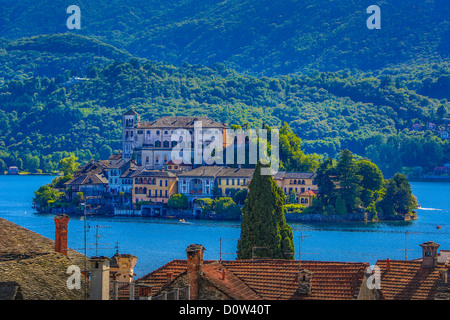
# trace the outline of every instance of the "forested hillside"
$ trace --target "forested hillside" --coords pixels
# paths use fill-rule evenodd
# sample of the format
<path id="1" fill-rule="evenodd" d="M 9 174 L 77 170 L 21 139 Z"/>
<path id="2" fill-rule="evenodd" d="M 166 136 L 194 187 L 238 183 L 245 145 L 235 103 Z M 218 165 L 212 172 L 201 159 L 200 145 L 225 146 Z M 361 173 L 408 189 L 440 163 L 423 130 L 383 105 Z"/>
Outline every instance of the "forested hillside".
<path id="1" fill-rule="evenodd" d="M 103 157 L 121 148 L 121 114 L 132 107 L 149 120 L 165 115 L 202 115 L 233 124 L 282 126 L 284 122 L 303 140 L 303 147 L 307 152 L 336 156 L 340 149 L 347 148 L 358 155 L 370 157 L 388 175 L 401 170 L 402 166 L 432 168 L 445 160 L 448 143 L 440 139 L 434 131 L 410 131 L 412 124 L 431 121 L 442 125 L 446 115 L 448 90 L 442 91 L 440 85 L 450 74 L 448 63 L 417 66 L 415 76 L 400 67 L 396 69 L 386 69 L 377 73 L 313 72 L 308 75 L 290 75 L 275 77 L 257 77 L 241 74 L 218 63 L 210 67 L 185 63 L 179 67 L 130 57 L 127 53 L 85 37 L 73 35 L 54 35 L 3 43 L 0 58 L 9 69 L 1 74 L 5 78 L 0 90 L 0 157 L 6 165 L 21 164 L 23 169 L 50 171 L 55 168 L 60 158 L 72 151 L 84 161 L 94 157 Z M 90 80 L 67 84 L 73 75 L 85 76 Z M 92 43 L 96 44 L 101 56 L 89 49 Z M 58 72 L 54 67 L 58 62 L 67 66 Z M 33 70 L 28 64 L 32 56 Z"/>
<path id="2" fill-rule="evenodd" d="M 388 177 L 405 168 L 421 167 L 425 172 L 450 160 L 449 139 L 442 141 L 438 131 L 448 126 L 450 91 L 450 23 L 448 17 L 450 2 L 446 0 L 412 1 L 386 0 L 379 4 L 382 11 L 382 29 L 368 30 L 366 8 L 373 2 L 352 0 L 340 1 L 249 1 L 178 0 L 172 1 L 131 0 L 91 1 L 0 1 L 0 120 L 0 172 L 8 166 L 17 165 L 23 170 L 48 172 L 56 169 L 60 159 L 73 151 L 82 161 L 105 156 L 121 149 L 121 114 L 132 107 L 148 120 L 165 115 L 202 115 L 232 124 L 256 126 L 284 126 L 285 141 L 295 141 L 295 146 L 284 145 L 283 155 L 304 151 L 334 157 L 347 148 L 357 155 L 369 157 Z M 66 26 L 66 8 L 73 3 L 81 7 L 82 29 L 69 31 Z M 425 130 L 428 121 L 436 125 L 436 130 Z M 422 131 L 412 131 L 413 124 L 422 124 Z M 290 170 L 305 168 L 293 165 Z"/>
<path id="3" fill-rule="evenodd" d="M 78 5 L 81 10 L 81 30 L 70 31 L 101 40 L 140 57 L 180 65 L 184 62 L 209 66 L 217 62 L 225 63 L 227 67 L 243 72 L 269 76 L 316 69 L 322 71 L 336 71 L 344 69 L 375 70 L 399 63 L 448 59 L 450 48 L 450 22 L 448 18 L 450 4 L 449 0 L 386 0 L 378 3 L 371 0 L 322 0 L 308 1 L 286 0 L 230 0 L 226 1 L 210 0 L 122 0 L 74 1 L 58 0 L 36 1 L 29 0 L 15 1 L 1 0 L 0 36 L 9 39 L 67 32 L 66 20 L 69 16 L 65 9 L 70 5 Z M 374 3 L 381 7 L 382 26 L 381 30 L 367 30 L 366 23 L 368 16 L 365 9 Z"/>

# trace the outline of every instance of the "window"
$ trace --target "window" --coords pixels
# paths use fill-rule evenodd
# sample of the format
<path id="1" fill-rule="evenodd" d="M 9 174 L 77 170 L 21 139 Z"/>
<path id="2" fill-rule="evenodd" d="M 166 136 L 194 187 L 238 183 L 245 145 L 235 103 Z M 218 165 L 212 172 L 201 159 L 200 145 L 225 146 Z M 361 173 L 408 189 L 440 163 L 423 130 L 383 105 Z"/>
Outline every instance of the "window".
<path id="1" fill-rule="evenodd" d="M 160 186 L 164 185 L 163 184 L 163 180 L 161 178 L 160 182 Z"/>
<path id="2" fill-rule="evenodd" d="M 159 135 L 160 133 L 160 131 L 158 129 L 156 132 L 156 135 Z"/>
<path id="3" fill-rule="evenodd" d="M 165 180 L 165 185 L 167 188 L 168 184 L 168 180 Z"/>
<path id="4" fill-rule="evenodd" d="M 164 134 L 168 134 L 168 131 L 166 130 L 165 129 Z"/>
<path id="5" fill-rule="evenodd" d="M 232 185 L 235 185 L 235 179 L 233 177 L 232 181 Z"/>
<path id="6" fill-rule="evenodd" d="M 226 185 L 229 185 L 229 179 L 227 177 L 226 181 Z"/>
<path id="7" fill-rule="evenodd" d="M 156 140 L 155 143 L 155 147 L 161 147 L 161 141 L 160 140 Z"/>
<path id="8" fill-rule="evenodd" d="M 146 163 L 149 163 L 149 157 L 146 157 Z"/>
<path id="9" fill-rule="evenodd" d="M 169 141 L 167 140 L 166 139 L 163 143 L 163 147 L 167 148 L 168 146 L 169 148 Z"/>
<path id="10" fill-rule="evenodd" d="M 156 164 L 159 164 L 159 156 L 156 156 L 155 161 Z"/>
<path id="11" fill-rule="evenodd" d="M 146 133 L 147 135 L 151 135 L 151 131 L 149 130 L 147 130 Z"/>
<path id="12" fill-rule="evenodd" d="M 169 191 L 165 190 L 165 195 L 166 199 L 168 196 L 168 192 Z"/>

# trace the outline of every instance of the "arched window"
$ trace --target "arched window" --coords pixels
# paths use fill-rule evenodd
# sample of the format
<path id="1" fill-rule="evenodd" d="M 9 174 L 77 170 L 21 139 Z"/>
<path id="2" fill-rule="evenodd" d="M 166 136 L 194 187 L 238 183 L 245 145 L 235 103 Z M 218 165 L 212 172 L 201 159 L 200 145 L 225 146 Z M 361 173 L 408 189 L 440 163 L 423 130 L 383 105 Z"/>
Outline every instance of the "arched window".
<path id="1" fill-rule="evenodd" d="M 156 140 L 155 143 L 155 147 L 161 147 L 161 141 L 160 140 Z"/>
<path id="2" fill-rule="evenodd" d="M 153 178 L 152 180 L 152 184 L 155 185 L 156 185 L 156 178 Z"/>
<path id="3" fill-rule="evenodd" d="M 147 194 L 147 189 L 145 186 L 143 189 L 143 194 Z"/>
<path id="4" fill-rule="evenodd" d="M 302 180 L 302 184 L 305 185 L 305 180 Z"/>
<path id="5" fill-rule="evenodd" d="M 304 198 L 301 198 L 301 204 L 304 204 Z"/>
<path id="6" fill-rule="evenodd" d="M 167 155 L 164 155 L 164 162 L 165 164 L 168 160 L 168 159 Z"/>
<path id="7" fill-rule="evenodd" d="M 294 179 L 293 184 L 297 184 L 297 180 L 295 180 Z"/>
<path id="8" fill-rule="evenodd" d="M 158 164 L 159 164 L 159 158 L 158 154 L 155 158 L 155 163 Z"/>
<path id="9" fill-rule="evenodd" d="M 167 148 L 167 146 L 168 148 L 170 144 L 168 140 L 165 140 L 163 143 L 163 147 Z"/>
<path id="10" fill-rule="evenodd" d="M 139 191 L 138 187 L 135 187 L 135 194 L 138 194 L 139 192 Z"/>
<path id="11" fill-rule="evenodd" d="M 172 140 L 171 145 L 172 148 L 176 146 L 177 145 L 177 141 L 173 141 Z"/>

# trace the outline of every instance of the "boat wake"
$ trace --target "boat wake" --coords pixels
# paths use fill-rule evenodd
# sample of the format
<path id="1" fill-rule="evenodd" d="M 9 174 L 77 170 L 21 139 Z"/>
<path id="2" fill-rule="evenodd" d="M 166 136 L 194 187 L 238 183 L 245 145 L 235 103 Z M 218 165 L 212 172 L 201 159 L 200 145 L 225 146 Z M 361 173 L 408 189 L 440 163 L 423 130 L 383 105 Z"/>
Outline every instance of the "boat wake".
<path id="1" fill-rule="evenodd" d="M 424 208 L 420 207 L 422 208 L 418 208 L 418 210 L 433 211 L 442 211 L 442 209 L 434 208 Z"/>

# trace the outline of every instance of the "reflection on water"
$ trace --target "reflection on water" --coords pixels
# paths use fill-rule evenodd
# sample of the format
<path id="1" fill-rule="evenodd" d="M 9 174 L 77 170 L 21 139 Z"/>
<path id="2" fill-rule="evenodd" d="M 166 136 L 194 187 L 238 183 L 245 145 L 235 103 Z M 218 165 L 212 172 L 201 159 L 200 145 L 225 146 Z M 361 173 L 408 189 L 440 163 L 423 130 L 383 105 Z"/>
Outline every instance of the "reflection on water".
<path id="1" fill-rule="evenodd" d="M 326 223 L 322 222 L 308 223 L 289 223 L 293 230 L 295 247 L 298 252 L 300 236 L 308 236 L 301 241 L 302 260 L 353 261 L 375 263 L 377 259 L 405 259 L 405 232 L 409 232 L 406 239 L 409 258 L 418 258 L 421 254 L 420 243 L 431 240 L 441 244 L 441 249 L 450 249 L 450 183 L 412 182 L 413 191 L 423 208 L 418 210 L 418 219 L 414 221 L 372 222 Z M 88 256 L 96 254 L 95 242 L 98 242 L 98 255 L 113 256 L 118 246 L 120 253 L 128 253 L 138 256 L 138 262 L 135 271 L 138 277 L 143 276 L 173 259 L 185 259 L 185 248 L 192 243 L 203 244 L 206 248 L 205 259 L 219 259 L 221 251 L 223 259 L 235 259 L 237 240 L 240 236 L 240 221 L 219 221 L 187 220 L 185 224 L 175 219 L 162 219 L 143 217 L 127 217 L 87 216 Z M 40 185 L 50 182 L 53 177 L 45 176 L 0 176 L 0 216 L 51 239 L 54 239 L 54 228 L 53 215 L 36 213 L 31 207 L 32 194 Z M 82 216 L 74 216 L 69 223 L 69 247 L 79 249 L 84 248 L 84 222 Z M 99 232 L 97 238 L 97 225 Z M 442 229 L 437 229 L 438 224 Z"/>

